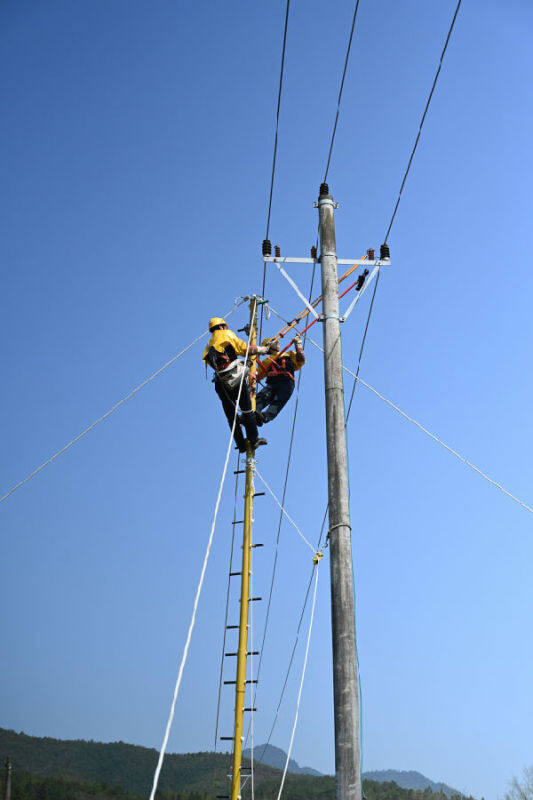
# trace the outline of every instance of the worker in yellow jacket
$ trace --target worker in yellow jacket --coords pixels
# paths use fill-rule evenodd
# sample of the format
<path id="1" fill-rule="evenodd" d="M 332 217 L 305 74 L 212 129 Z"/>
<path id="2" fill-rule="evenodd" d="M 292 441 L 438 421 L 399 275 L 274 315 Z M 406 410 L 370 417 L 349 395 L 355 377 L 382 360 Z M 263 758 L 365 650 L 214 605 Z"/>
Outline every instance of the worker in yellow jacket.
<path id="1" fill-rule="evenodd" d="M 295 388 L 295 372 L 305 364 L 305 357 L 300 336 L 296 335 L 292 342 L 296 349 L 279 354 L 279 343 L 274 339 L 266 339 L 262 344 L 268 347 L 273 355 L 259 364 L 257 374 L 258 380 L 266 379 L 266 384 L 256 396 L 256 424 L 261 425 L 270 422 L 276 417 L 289 400 Z"/>
<path id="2" fill-rule="evenodd" d="M 242 423 L 245 428 L 247 438 L 253 448 L 267 443 L 265 439 L 259 438 L 255 417 L 252 407 L 247 377 L 249 368 L 238 356 L 255 355 L 264 355 L 274 351 L 268 346 L 249 345 L 230 330 L 223 318 L 214 317 L 209 320 L 209 329 L 211 337 L 203 353 L 203 361 L 214 370 L 214 381 L 215 390 L 221 401 L 230 428 L 232 428 L 238 404 L 242 412 L 235 421 L 234 439 L 240 452 L 246 452 L 245 438 L 241 428 Z"/>

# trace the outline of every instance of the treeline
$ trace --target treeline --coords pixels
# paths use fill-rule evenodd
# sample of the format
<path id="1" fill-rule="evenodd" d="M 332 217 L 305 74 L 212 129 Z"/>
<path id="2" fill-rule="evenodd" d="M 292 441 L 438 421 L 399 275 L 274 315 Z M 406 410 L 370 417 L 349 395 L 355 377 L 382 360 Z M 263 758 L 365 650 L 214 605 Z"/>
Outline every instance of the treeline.
<path id="1" fill-rule="evenodd" d="M 146 796 L 135 795 L 126 791 L 120 786 L 110 786 L 104 783 L 90 783 L 68 780 L 56 776 L 44 777 L 36 776 L 26 772 L 14 772 L 12 776 L 12 783 L 11 800 L 146 800 Z M 195 792 L 187 793 L 164 790 L 156 793 L 157 800 L 208 800 L 207 796 Z"/>
<path id="2" fill-rule="evenodd" d="M 137 800 L 146 800 L 150 792 L 158 755 L 155 750 L 118 742 L 107 744 L 82 740 L 68 741 L 27 736 L 0 728 L 0 764 L 9 754 L 13 765 L 13 781 L 12 800 Z M 158 800 L 215 800 L 216 794 L 228 794 L 231 763 L 229 753 L 170 754 L 166 757 L 160 777 Z M 316 776 L 288 773 L 283 800 L 335 800 L 335 782 L 333 776 Z M 430 790 L 402 789 L 396 783 L 364 780 L 365 800 L 450 800 L 443 792 Z M 254 767 L 255 800 L 270 800 L 277 795 L 282 774 L 280 770 L 256 763 Z M 243 800 L 250 800 L 249 786 L 243 792 Z M 451 800 L 472 800 L 458 795 Z"/>
<path id="3" fill-rule="evenodd" d="M 146 800 L 146 796 L 129 793 L 120 786 L 110 786 L 104 783 L 91 783 L 69 780 L 56 776 L 44 777 L 36 776 L 26 772 L 14 772 L 12 776 L 12 800 Z M 289 775 L 285 785 L 284 796 L 285 800 L 334 800 L 335 794 L 334 779 L 330 776 L 315 777 L 313 776 Z M 402 789 L 395 782 L 380 783 L 375 781 L 365 780 L 363 784 L 365 800 L 449 800 L 444 793 L 435 793 L 430 789 L 420 790 Z M 157 792 L 157 800 L 214 800 L 213 793 L 182 792 L 165 789 Z M 259 800 L 269 800 L 276 795 L 279 788 L 279 775 L 276 780 L 264 778 L 255 788 L 255 797 Z M 474 800 L 457 794 L 450 800 Z M 250 792 L 242 792 L 245 798 Z"/>

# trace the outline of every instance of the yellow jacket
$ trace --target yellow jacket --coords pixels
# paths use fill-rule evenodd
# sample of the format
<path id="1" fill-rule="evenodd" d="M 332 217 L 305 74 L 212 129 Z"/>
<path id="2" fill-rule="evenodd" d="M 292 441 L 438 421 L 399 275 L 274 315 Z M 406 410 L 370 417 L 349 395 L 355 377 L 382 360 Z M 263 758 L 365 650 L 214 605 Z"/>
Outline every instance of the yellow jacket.
<path id="1" fill-rule="evenodd" d="M 281 356 L 274 355 L 259 363 L 258 374 L 259 381 L 264 377 L 275 377 L 279 375 L 293 374 L 305 364 L 305 357 L 302 353 L 301 357 L 296 352 L 291 350 L 282 354 Z M 286 364 L 288 360 L 291 364 Z"/>
<path id="2" fill-rule="evenodd" d="M 202 357 L 205 363 L 211 346 L 221 354 L 225 351 L 226 347 L 231 346 L 237 356 L 245 356 L 247 349 L 247 343 L 242 340 L 232 331 L 228 329 L 214 330 L 205 349 Z"/>

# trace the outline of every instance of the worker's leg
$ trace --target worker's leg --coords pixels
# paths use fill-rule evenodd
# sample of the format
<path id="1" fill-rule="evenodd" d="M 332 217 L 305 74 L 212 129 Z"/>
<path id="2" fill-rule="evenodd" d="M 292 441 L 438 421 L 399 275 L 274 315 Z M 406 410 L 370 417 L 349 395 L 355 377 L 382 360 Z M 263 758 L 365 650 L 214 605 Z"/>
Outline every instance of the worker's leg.
<path id="1" fill-rule="evenodd" d="M 258 425 L 262 425 L 264 421 L 263 418 L 262 412 L 265 407 L 269 405 L 273 397 L 274 392 L 271 386 L 266 385 L 257 393 L 256 398 L 256 421 Z"/>
<path id="2" fill-rule="evenodd" d="M 215 379 L 214 384 L 215 390 L 221 401 L 230 429 L 232 429 L 236 410 L 235 402 L 237 394 L 237 391 L 233 397 L 233 392 L 226 387 L 220 380 Z M 241 427 L 238 421 L 236 421 L 234 435 L 235 442 L 241 451 L 245 451 L 245 442 Z"/>
<path id="3" fill-rule="evenodd" d="M 246 430 L 247 437 L 253 447 L 258 439 L 258 431 L 254 413 L 252 409 L 252 405 L 247 381 L 243 381 L 242 390 L 239 404 L 242 412 L 241 418 Z"/>
<path id="4" fill-rule="evenodd" d="M 275 384 L 271 384 L 269 388 L 273 390 L 269 404 L 267 408 L 261 412 L 264 422 L 269 422 L 276 418 L 279 413 L 289 400 L 294 390 L 295 383 L 291 378 L 283 380 L 277 380 Z"/>

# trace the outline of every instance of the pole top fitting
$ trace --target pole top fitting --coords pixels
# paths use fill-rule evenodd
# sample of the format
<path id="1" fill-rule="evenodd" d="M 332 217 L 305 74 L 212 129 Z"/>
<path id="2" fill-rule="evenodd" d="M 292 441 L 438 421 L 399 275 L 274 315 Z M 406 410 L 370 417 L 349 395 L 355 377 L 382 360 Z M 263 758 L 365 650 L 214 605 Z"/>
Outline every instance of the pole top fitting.
<path id="1" fill-rule="evenodd" d="M 330 194 L 329 190 L 329 186 L 327 183 L 323 182 L 320 186 L 319 193 L 319 198 Z"/>

